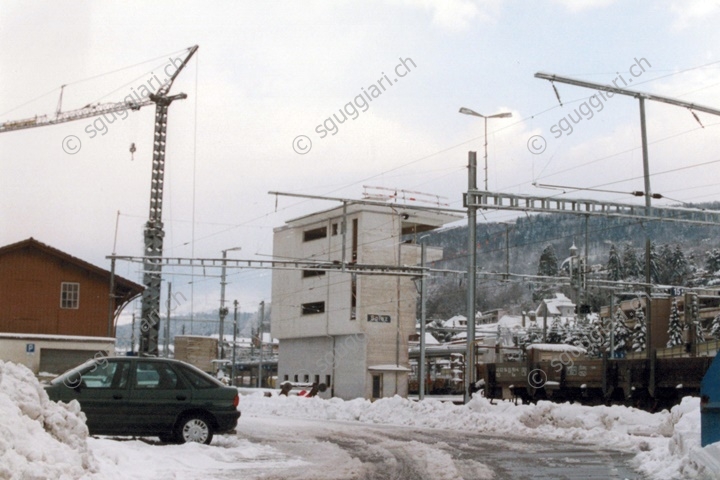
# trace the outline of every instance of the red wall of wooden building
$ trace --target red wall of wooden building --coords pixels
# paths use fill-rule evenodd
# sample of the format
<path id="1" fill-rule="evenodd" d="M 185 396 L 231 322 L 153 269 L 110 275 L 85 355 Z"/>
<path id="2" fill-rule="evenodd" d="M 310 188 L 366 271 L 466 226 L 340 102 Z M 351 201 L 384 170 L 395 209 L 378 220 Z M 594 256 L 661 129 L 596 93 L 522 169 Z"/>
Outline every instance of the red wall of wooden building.
<path id="1" fill-rule="evenodd" d="M 17 251 L 6 253 L 0 263 L 0 332 L 15 333 L 32 333 L 107 337 L 109 294 L 108 279 L 61 259 L 33 249 L 22 249 Z M 61 282 L 75 282 L 80 284 L 79 301 L 79 309 L 61 309 Z"/>

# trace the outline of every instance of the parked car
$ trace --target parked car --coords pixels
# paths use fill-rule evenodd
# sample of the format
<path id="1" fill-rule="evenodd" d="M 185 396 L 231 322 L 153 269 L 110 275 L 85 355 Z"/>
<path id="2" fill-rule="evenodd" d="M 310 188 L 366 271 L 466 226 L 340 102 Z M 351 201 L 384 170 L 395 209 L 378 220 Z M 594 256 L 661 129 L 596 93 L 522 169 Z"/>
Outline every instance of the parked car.
<path id="1" fill-rule="evenodd" d="M 234 432 L 240 415 L 238 392 L 236 388 L 229 387 L 193 366 L 177 360 L 143 357 L 101 357 L 90 360 L 79 366 L 68 371 L 54 379 L 45 388 L 51 400 L 67 402 L 77 399 L 86 417 L 90 435 L 157 436 L 163 441 L 175 443 L 196 442 L 210 444 L 214 434 Z"/>

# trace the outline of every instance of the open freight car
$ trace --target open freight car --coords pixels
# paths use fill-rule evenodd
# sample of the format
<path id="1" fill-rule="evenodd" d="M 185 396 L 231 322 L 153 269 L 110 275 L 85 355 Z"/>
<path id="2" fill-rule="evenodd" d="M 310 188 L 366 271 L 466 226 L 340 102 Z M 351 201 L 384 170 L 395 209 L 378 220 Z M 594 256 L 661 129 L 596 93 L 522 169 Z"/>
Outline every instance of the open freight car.
<path id="1" fill-rule="evenodd" d="M 603 358 L 588 358 L 584 349 L 569 345 L 547 344 L 533 344 L 528 346 L 523 359 L 515 362 L 490 363 L 477 366 L 478 379 L 482 379 L 485 397 L 493 399 L 520 399 L 526 403 L 541 400 L 580 402 L 584 404 L 623 404 L 654 411 L 676 405 L 684 396 L 699 395 L 701 381 L 713 358 L 706 356 L 663 357 L 615 359 Z"/>

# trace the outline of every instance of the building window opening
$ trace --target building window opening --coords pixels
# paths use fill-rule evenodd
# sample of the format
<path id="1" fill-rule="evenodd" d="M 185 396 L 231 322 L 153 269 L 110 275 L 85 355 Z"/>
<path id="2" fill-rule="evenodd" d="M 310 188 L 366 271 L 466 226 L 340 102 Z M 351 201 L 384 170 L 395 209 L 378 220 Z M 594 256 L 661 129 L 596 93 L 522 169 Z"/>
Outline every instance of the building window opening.
<path id="1" fill-rule="evenodd" d="M 301 305 L 301 311 L 302 315 L 308 315 L 321 313 L 325 313 L 325 301 L 321 302 L 316 302 L 306 303 Z"/>
<path id="2" fill-rule="evenodd" d="M 358 261 L 358 219 L 353 219 L 352 224 L 352 262 L 355 263 Z"/>
<path id="3" fill-rule="evenodd" d="M 322 276 L 326 274 L 326 271 L 317 269 L 310 269 L 306 270 L 302 270 L 302 277 L 304 278 L 308 278 Z"/>
<path id="4" fill-rule="evenodd" d="M 61 282 L 61 309 L 79 309 L 79 292 L 80 284 L 72 282 Z"/>
<path id="5" fill-rule="evenodd" d="M 327 236 L 327 227 L 320 227 L 314 229 L 303 231 L 303 241 L 306 242 L 319 239 L 326 238 Z"/>
<path id="6" fill-rule="evenodd" d="M 333 223 L 332 226 L 332 235 L 334 236 L 338 235 L 339 228 L 338 223 Z"/>
<path id="7" fill-rule="evenodd" d="M 372 376 L 372 398 L 382 398 L 382 392 L 383 374 L 377 374 Z"/>
<path id="8" fill-rule="evenodd" d="M 357 317 L 357 274 L 352 272 L 351 277 L 351 320 L 355 320 Z"/>

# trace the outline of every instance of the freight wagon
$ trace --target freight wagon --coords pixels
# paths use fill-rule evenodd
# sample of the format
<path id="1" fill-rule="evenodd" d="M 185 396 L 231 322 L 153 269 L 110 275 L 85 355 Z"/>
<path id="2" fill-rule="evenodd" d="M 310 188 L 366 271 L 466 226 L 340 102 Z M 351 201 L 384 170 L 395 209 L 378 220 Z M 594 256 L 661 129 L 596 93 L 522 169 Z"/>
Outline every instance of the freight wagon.
<path id="1" fill-rule="evenodd" d="M 484 396 L 493 399 L 520 399 L 524 402 L 535 402 L 539 400 L 570 401 L 591 405 L 604 404 L 624 404 L 653 411 L 674 406 L 685 396 L 699 396 L 701 381 L 713 360 L 713 356 L 692 356 L 687 351 L 680 357 L 666 357 L 663 351 L 657 352 L 649 358 L 588 358 L 584 349 L 568 345 L 544 344 L 531 344 L 520 361 L 482 364 L 477 366 L 477 377 L 482 385 Z"/>

